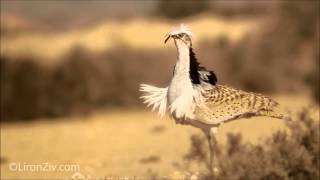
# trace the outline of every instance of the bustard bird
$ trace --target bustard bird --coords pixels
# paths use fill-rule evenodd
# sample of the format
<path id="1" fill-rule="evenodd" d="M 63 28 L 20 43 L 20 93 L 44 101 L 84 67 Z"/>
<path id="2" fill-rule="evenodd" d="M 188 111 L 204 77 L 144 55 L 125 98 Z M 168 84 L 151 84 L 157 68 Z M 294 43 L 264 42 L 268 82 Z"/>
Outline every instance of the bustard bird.
<path id="1" fill-rule="evenodd" d="M 205 133 L 209 144 L 210 152 L 209 169 L 212 176 L 213 174 L 213 167 L 214 157 L 213 146 L 215 142 L 215 134 L 219 126 L 224 123 L 244 117 L 259 116 L 267 116 L 275 118 L 283 118 L 282 114 L 275 111 L 278 103 L 271 99 L 263 95 L 239 90 L 226 86 L 217 84 L 217 78 L 214 72 L 208 70 L 199 64 L 192 48 L 192 40 L 191 42 L 192 32 L 186 26 L 181 25 L 179 29 L 172 31 L 166 35 L 165 43 L 171 38 L 173 39 L 178 52 L 178 59 L 175 65 L 172 79 L 168 87 L 161 88 L 145 84 L 141 84 L 140 89 L 144 95 L 141 97 L 148 106 L 153 106 L 153 110 L 158 109 L 158 113 L 162 116 L 167 112 L 175 119 L 176 123 L 193 126 L 199 128 Z"/>

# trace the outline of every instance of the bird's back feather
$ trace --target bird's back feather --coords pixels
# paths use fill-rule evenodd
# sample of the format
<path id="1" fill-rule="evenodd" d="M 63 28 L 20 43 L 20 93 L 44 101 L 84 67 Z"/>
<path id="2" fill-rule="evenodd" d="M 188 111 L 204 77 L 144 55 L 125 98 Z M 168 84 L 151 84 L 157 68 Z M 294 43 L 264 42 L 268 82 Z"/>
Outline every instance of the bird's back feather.
<path id="1" fill-rule="evenodd" d="M 202 102 L 197 103 L 195 110 L 196 119 L 204 123 L 209 124 L 219 124 L 228 121 L 243 117 L 258 116 L 268 116 L 276 118 L 281 118 L 284 116 L 280 113 L 277 113 L 276 111 L 278 103 L 271 99 L 261 94 L 251 93 L 239 90 L 234 89 L 229 87 L 220 85 L 216 85 L 211 88 L 202 90 Z"/>

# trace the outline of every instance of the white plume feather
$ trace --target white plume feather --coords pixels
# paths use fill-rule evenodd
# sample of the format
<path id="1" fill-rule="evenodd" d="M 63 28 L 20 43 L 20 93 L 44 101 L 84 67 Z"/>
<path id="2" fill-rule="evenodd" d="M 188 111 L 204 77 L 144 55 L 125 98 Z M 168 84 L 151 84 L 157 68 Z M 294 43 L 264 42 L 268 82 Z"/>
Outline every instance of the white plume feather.
<path id="1" fill-rule="evenodd" d="M 167 34 L 172 35 L 174 35 L 182 33 L 185 33 L 189 35 L 189 36 L 193 36 L 193 34 L 190 28 L 189 28 L 183 24 L 181 24 L 179 28 L 174 30 Z"/>
<path id="2" fill-rule="evenodd" d="M 158 109 L 158 114 L 162 117 L 164 116 L 167 110 L 167 96 L 168 88 L 161 88 L 145 84 L 141 84 L 140 87 L 140 91 L 144 93 L 143 94 L 141 97 L 142 98 L 144 103 L 147 104 L 148 107 L 152 106 L 152 111 Z"/>

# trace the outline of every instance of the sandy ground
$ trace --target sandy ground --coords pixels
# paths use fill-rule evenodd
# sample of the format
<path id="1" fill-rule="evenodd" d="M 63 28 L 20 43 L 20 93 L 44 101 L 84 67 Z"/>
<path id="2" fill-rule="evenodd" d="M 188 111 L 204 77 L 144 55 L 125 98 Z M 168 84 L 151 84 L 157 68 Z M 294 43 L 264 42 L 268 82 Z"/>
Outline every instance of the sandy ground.
<path id="1" fill-rule="evenodd" d="M 25 167 L 24 164 L 37 164 L 48 163 L 51 165 L 72 164 L 76 164 L 80 166 L 80 173 L 84 175 L 88 175 L 92 178 L 103 178 L 115 176 L 128 177 L 136 176 L 140 178 L 145 177 L 155 172 L 161 177 L 176 172 L 174 164 L 181 161 L 183 156 L 189 149 L 190 143 L 189 139 L 192 134 L 202 133 L 200 130 L 188 126 L 175 125 L 174 121 L 168 118 L 161 119 L 154 114 L 144 110 L 126 111 L 114 110 L 97 113 L 84 117 L 60 118 L 55 121 L 46 119 L 38 120 L 28 123 L 2 124 L 1 131 L 1 179 L 49 179 L 58 178 L 69 179 L 76 171 L 49 172 L 43 171 L 36 172 L 24 171 L 12 171 L 9 168 L 12 163 L 20 163 L 21 168 Z M 285 128 L 284 122 L 274 119 L 260 117 L 258 118 L 245 119 L 228 123 L 221 127 L 218 134 L 218 141 L 224 144 L 227 132 L 239 132 L 243 134 L 244 140 L 253 143 L 259 143 L 263 137 L 270 135 L 276 130 Z M 310 102 L 306 96 L 288 95 L 283 96 L 273 96 L 287 109 L 294 112 L 304 106 L 307 106 Z"/>

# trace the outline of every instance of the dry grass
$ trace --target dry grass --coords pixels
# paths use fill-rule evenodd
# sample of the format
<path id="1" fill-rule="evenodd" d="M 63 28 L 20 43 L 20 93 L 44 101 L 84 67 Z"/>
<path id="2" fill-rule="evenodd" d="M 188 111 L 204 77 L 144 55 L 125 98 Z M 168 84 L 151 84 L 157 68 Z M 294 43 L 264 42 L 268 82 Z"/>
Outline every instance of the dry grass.
<path id="1" fill-rule="evenodd" d="M 55 59 L 66 53 L 75 46 L 81 46 L 95 52 L 100 52 L 109 48 L 117 44 L 122 43 L 130 47 L 147 49 L 162 48 L 165 34 L 181 23 L 186 23 L 196 34 L 195 38 L 199 40 L 206 38 L 215 38 L 223 35 L 234 41 L 238 40 L 253 29 L 256 25 L 256 21 L 243 19 L 241 20 L 231 20 L 227 21 L 223 19 L 205 15 L 201 15 L 196 17 L 184 19 L 178 22 L 169 22 L 159 19 L 154 19 L 146 20 L 138 19 L 127 22 L 118 22 L 112 21 L 85 28 L 65 32 L 43 33 L 22 33 L 15 37 L 2 37 L 1 40 L 1 53 L 11 56 L 16 56 L 31 55 L 40 58 L 51 59 Z"/>
<path id="2" fill-rule="evenodd" d="M 62 118 L 57 121 L 36 121 L 26 124 L 22 123 L 6 124 L 2 125 L 1 130 L 1 159 L 6 161 L 1 163 L 1 179 L 10 178 L 65 178 L 71 176 L 72 172 L 44 172 L 40 173 L 28 172 L 10 172 L 7 165 L 11 162 L 32 163 L 48 162 L 53 163 L 76 163 L 80 164 L 82 174 L 88 174 L 92 177 L 119 176 L 131 176 L 144 177 L 156 172 L 160 177 L 171 174 L 176 171 L 175 162 L 181 162 L 183 156 L 188 150 L 190 145 L 189 138 L 192 134 L 202 133 L 200 131 L 191 127 L 181 126 L 175 125 L 174 121 L 168 118 L 160 119 L 153 113 L 137 110 L 129 110 L 125 111 L 116 110 L 94 114 L 84 117 Z M 218 140 L 223 143 L 226 141 L 226 134 L 229 132 L 239 132 L 243 134 L 243 140 L 258 144 L 260 139 L 279 129 L 285 127 L 283 122 L 273 119 L 267 120 L 264 118 L 254 118 L 244 120 L 232 122 L 224 125 L 220 130 L 218 136 Z M 298 110 L 300 107 L 308 105 L 309 101 L 305 96 L 298 96 L 279 96 L 275 98 L 287 108 L 293 111 Z"/>

